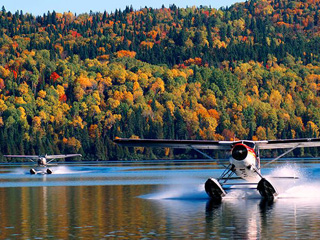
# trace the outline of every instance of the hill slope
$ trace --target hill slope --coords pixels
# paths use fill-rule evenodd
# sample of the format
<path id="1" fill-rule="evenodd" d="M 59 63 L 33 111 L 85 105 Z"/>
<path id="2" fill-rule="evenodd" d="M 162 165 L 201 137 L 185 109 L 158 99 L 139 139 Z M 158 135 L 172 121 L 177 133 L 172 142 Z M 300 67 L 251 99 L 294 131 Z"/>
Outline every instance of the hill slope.
<path id="1" fill-rule="evenodd" d="M 2 154 L 24 154 L 81 152 L 87 159 L 110 159 L 172 157 L 173 151 L 142 149 L 130 150 L 117 147 L 111 141 L 116 137 L 128 137 L 194 139 L 230 139 L 236 136 L 243 139 L 262 139 L 308 137 L 318 137 L 320 124 L 319 97 L 320 77 L 319 54 L 319 1 L 249 1 L 218 10 L 205 7 L 181 9 L 173 5 L 169 8 L 156 9 L 146 8 L 134 11 L 128 7 L 125 11 L 117 11 L 113 14 L 103 13 L 93 13 L 76 16 L 71 13 L 50 13 L 37 17 L 19 12 L 12 14 L 3 7 L 0 13 L 0 107 L 0 150 Z M 317 155 L 317 150 L 307 149 L 305 154 Z"/>

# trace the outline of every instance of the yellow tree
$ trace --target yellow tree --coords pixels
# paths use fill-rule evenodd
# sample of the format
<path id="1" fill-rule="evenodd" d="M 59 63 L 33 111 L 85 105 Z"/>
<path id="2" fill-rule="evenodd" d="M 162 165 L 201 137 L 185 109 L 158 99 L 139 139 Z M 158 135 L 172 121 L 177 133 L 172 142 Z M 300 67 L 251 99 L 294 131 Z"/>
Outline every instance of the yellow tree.
<path id="1" fill-rule="evenodd" d="M 256 136 L 258 139 L 259 140 L 266 140 L 267 138 L 266 133 L 266 129 L 264 127 L 260 126 L 259 126 L 256 131 Z"/>
<path id="2" fill-rule="evenodd" d="M 313 122 L 312 121 L 308 121 L 307 123 L 307 127 L 306 129 L 309 133 L 310 136 L 307 137 L 314 137 L 318 138 L 319 136 L 319 129 L 317 125 Z"/>
<path id="3" fill-rule="evenodd" d="M 269 102 L 271 106 L 277 109 L 281 108 L 280 107 L 281 101 L 282 101 L 282 97 L 279 91 L 277 90 L 272 90 L 269 98 Z"/>

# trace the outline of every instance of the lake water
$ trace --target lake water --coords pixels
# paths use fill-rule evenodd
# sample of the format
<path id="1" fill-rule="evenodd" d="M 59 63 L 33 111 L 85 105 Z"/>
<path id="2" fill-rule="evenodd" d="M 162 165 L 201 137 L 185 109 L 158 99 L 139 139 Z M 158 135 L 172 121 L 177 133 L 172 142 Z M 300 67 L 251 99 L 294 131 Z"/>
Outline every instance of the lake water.
<path id="1" fill-rule="evenodd" d="M 0 239 L 166 239 L 288 239 L 320 239 L 320 163 L 298 159 L 290 163 L 280 162 L 267 169 L 263 169 L 262 173 L 269 176 L 297 176 L 300 180 L 273 180 L 280 193 L 279 198 L 273 203 L 264 202 L 256 190 L 236 189 L 230 191 L 221 204 L 215 204 L 209 200 L 203 188 L 203 184 L 208 177 L 219 177 L 224 168 L 206 161 L 170 161 L 117 163 L 77 164 L 60 164 L 53 168 L 54 175 L 30 175 L 28 172 L 31 166 L 13 165 L 0 165 Z"/>

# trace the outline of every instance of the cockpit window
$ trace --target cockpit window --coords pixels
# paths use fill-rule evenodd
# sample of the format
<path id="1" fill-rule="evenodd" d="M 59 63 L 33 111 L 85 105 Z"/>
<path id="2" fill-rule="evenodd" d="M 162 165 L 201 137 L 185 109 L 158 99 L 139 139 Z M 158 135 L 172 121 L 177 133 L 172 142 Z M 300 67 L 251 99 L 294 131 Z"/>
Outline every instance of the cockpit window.
<path id="1" fill-rule="evenodd" d="M 253 149 L 255 148 L 255 144 L 253 142 L 249 142 L 245 141 L 242 143 Z"/>

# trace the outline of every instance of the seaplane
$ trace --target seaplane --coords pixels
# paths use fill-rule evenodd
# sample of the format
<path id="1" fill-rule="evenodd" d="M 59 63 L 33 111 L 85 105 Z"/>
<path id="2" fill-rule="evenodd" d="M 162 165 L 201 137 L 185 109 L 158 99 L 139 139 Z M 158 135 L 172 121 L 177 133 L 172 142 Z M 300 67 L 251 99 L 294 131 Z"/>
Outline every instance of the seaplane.
<path id="1" fill-rule="evenodd" d="M 44 154 L 46 155 L 4 155 L 4 157 L 13 158 L 22 158 L 27 159 L 37 164 L 37 167 L 35 168 L 30 169 L 30 174 L 51 174 L 53 173 L 52 169 L 48 168 L 48 166 L 55 166 L 58 164 L 52 164 L 53 161 L 57 159 L 67 158 L 72 157 L 80 157 L 83 155 L 79 154 L 74 154 L 54 155 L 50 155 Z"/>
<path id="2" fill-rule="evenodd" d="M 262 197 L 267 200 L 273 201 L 279 194 L 275 186 L 272 184 L 270 179 L 267 180 L 261 173 L 260 150 L 271 149 L 287 149 L 285 152 L 263 165 L 264 167 L 280 159 L 297 148 L 314 147 L 320 147 L 320 138 L 287 139 L 271 140 L 263 140 L 253 141 L 249 140 L 227 141 L 199 140 L 146 139 L 117 138 L 113 141 L 121 146 L 134 147 L 152 147 L 175 148 L 193 149 L 210 160 L 217 161 L 203 151 L 207 149 L 220 150 L 224 150 L 228 151 L 229 165 L 222 164 L 225 168 L 220 177 L 216 179 L 214 178 L 209 178 L 204 185 L 205 190 L 209 197 L 215 201 L 221 201 L 227 194 L 227 190 L 232 189 L 232 186 L 242 185 L 246 186 L 250 186 L 254 185 Z M 297 178 L 293 176 L 292 178 Z"/>

